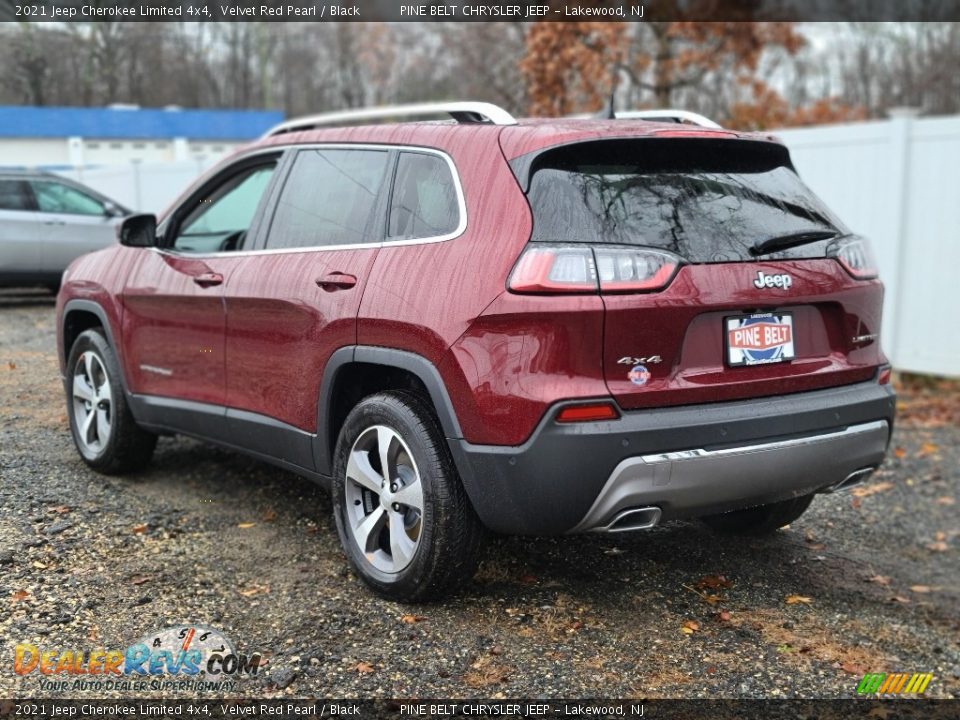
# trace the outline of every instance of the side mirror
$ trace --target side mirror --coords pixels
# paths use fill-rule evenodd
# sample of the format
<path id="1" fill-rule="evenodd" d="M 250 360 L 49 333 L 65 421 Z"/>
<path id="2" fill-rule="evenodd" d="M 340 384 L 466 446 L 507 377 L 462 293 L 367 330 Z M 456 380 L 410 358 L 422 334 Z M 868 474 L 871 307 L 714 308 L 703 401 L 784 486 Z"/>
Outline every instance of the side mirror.
<path id="1" fill-rule="evenodd" d="M 155 215 L 149 214 L 139 214 L 126 217 L 120 224 L 117 231 L 120 244 L 131 247 L 152 247 L 156 245 L 157 220 Z"/>

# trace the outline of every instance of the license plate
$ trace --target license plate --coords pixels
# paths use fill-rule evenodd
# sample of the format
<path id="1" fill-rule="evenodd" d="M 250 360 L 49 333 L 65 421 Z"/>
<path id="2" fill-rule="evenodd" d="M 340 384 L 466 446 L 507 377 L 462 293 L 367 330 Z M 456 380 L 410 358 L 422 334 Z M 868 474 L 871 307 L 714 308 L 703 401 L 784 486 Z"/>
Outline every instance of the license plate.
<path id="1" fill-rule="evenodd" d="M 793 318 L 792 313 L 769 313 L 734 316 L 724 318 L 726 356 L 727 365 L 733 367 L 777 363 L 793 360 L 795 356 Z"/>

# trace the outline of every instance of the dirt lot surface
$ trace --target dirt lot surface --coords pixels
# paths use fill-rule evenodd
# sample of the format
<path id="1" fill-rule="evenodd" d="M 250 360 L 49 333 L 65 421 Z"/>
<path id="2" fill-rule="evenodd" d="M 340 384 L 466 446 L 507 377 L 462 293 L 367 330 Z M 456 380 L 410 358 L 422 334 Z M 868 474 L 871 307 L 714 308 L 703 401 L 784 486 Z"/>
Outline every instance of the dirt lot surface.
<path id="1" fill-rule="evenodd" d="M 960 698 L 960 434 L 956 386 L 915 387 L 900 398 L 903 411 L 885 467 L 853 495 L 819 497 L 804 518 L 769 539 L 747 540 L 718 537 L 697 523 L 674 523 L 647 533 L 550 539 L 493 538 L 475 580 L 443 605 L 402 606 L 375 598 L 349 571 L 332 524 L 330 501 L 322 490 L 290 473 L 185 438 L 162 438 L 150 470 L 124 479 L 99 476 L 81 462 L 69 435 L 56 359 L 53 299 L 43 294 L 2 292 L 0 304 L 0 696 L 76 697 L 84 692 L 41 690 L 38 672 L 21 678 L 11 671 L 15 644 L 30 643 L 46 650 L 122 648 L 161 628 L 197 622 L 220 629 L 244 652 L 263 652 L 269 664 L 255 677 L 239 680 L 229 696 L 354 697 L 851 697 L 864 672 L 932 672 L 927 696 Z M 127 697 L 131 692 L 100 690 L 89 695 Z"/>

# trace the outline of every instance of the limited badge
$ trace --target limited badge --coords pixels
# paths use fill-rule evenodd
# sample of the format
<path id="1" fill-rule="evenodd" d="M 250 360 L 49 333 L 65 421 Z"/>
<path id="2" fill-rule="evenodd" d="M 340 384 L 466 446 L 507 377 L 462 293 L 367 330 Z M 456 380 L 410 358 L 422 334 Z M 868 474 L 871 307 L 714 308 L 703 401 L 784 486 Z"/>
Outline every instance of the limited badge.
<path id="1" fill-rule="evenodd" d="M 628 376 L 631 382 L 639 386 L 643 386 L 649 381 L 651 374 L 649 370 L 643 365 L 636 365 L 629 371 Z"/>

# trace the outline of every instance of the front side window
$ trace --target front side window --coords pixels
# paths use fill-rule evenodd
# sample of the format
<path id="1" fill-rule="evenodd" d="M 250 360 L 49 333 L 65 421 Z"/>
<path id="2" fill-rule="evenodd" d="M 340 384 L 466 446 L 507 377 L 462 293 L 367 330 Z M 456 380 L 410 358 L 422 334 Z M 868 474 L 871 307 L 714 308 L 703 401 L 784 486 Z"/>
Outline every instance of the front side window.
<path id="1" fill-rule="evenodd" d="M 106 212 L 104 204 L 87 194 L 70 186 L 61 183 L 50 181 L 32 181 L 31 185 L 37 202 L 39 212 L 93 216 L 104 216 Z"/>
<path id="2" fill-rule="evenodd" d="M 272 248 L 299 248 L 377 242 L 380 238 L 371 236 L 375 223 L 374 211 L 387 168 L 389 153 L 381 150 L 347 149 L 305 149 L 299 152 L 279 198 L 267 245 Z"/>
<path id="3" fill-rule="evenodd" d="M 275 169 L 276 161 L 265 165 L 256 166 L 231 177 L 212 191 L 208 196 L 201 199 L 182 221 L 173 243 L 174 248 L 183 252 L 214 252 L 235 250 L 241 247 Z"/>
<path id="4" fill-rule="evenodd" d="M 34 209 L 29 187 L 26 182 L 18 180 L 6 179 L 0 179 L 0 210 L 29 211 Z"/>
<path id="5" fill-rule="evenodd" d="M 392 239 L 415 239 L 444 236 L 454 232 L 460 223 L 459 208 L 454 180 L 449 166 L 443 158 L 430 154 L 403 152 L 399 157 L 390 210 L 388 235 Z"/>

